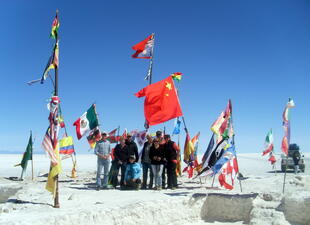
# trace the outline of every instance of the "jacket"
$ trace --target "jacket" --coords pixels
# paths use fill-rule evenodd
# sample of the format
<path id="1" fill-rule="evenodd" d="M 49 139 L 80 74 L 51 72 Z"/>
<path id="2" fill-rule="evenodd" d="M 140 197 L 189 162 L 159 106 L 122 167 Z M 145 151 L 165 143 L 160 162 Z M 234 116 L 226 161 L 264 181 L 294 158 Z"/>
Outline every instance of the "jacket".
<path id="1" fill-rule="evenodd" d="M 165 157 L 167 161 L 168 162 L 172 162 L 177 163 L 177 158 L 179 149 L 178 148 L 174 141 L 168 140 L 170 141 L 166 142 L 164 146 L 165 150 Z"/>
<path id="2" fill-rule="evenodd" d="M 121 144 L 117 144 L 115 147 L 114 152 L 114 161 L 120 161 L 124 163 L 128 162 L 129 156 L 128 146 L 126 145 L 122 148 Z"/>
<path id="3" fill-rule="evenodd" d="M 150 156 L 149 158 L 150 148 L 151 148 L 152 144 L 150 145 L 148 141 L 146 142 L 145 142 L 142 150 L 141 157 L 141 162 L 144 163 L 150 163 L 151 161 Z M 146 160 L 145 158 L 146 156 Z M 146 155 L 147 154 L 149 155 Z"/>
<path id="4" fill-rule="evenodd" d="M 126 144 L 128 147 L 128 152 L 129 156 L 131 155 L 135 155 L 135 157 L 136 163 L 139 159 L 138 150 L 136 143 L 134 141 L 128 142 L 126 139 Z"/>
<path id="5" fill-rule="evenodd" d="M 128 165 L 127 163 L 125 174 L 125 181 L 127 181 L 133 179 L 139 179 L 141 176 L 141 168 L 140 164 L 136 163 L 129 163 Z"/>
<path id="6" fill-rule="evenodd" d="M 150 151 L 149 155 L 151 160 L 151 164 L 155 165 L 159 165 L 164 164 L 164 160 L 165 156 L 164 147 L 161 145 L 156 149 L 154 145 L 152 145 L 150 149 Z M 155 160 L 154 157 L 159 157 L 162 159 L 159 161 Z"/>

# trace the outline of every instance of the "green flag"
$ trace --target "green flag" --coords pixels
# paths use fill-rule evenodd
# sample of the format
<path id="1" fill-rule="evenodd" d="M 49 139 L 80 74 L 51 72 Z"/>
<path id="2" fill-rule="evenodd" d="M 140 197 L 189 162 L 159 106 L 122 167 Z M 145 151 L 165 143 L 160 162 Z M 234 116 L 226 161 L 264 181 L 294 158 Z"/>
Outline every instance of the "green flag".
<path id="1" fill-rule="evenodd" d="M 29 139 L 27 147 L 25 152 L 24 152 L 22 160 L 20 164 L 16 165 L 17 166 L 19 165 L 25 170 L 27 166 L 28 160 L 32 160 L 33 143 L 32 140 L 32 134 L 31 132 Z"/>

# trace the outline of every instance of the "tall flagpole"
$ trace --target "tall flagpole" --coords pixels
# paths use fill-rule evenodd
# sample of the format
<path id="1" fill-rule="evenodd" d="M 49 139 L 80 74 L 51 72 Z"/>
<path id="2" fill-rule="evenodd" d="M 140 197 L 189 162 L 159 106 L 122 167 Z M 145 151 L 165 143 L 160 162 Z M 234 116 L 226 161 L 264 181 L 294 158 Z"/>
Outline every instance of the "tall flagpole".
<path id="1" fill-rule="evenodd" d="M 153 84 L 152 83 L 152 74 L 153 68 L 152 70 L 153 64 L 154 51 L 155 39 L 155 33 L 153 33 L 153 44 L 152 49 L 150 55 L 150 56 L 149 68 L 147 76 L 144 78 L 147 79 L 149 80 L 149 85 Z M 144 125 L 144 126 L 147 131 L 149 129 L 149 125 L 146 119 Z"/>
<path id="2" fill-rule="evenodd" d="M 56 188 L 54 202 L 54 208 L 60 208 L 59 199 L 59 181 L 58 183 L 59 179 L 58 174 L 57 174 L 54 179 L 55 179 L 55 184 Z M 55 86 L 54 95 L 57 96 L 58 96 L 58 66 L 56 66 L 55 71 Z M 56 45 L 58 42 L 58 31 L 56 34 Z M 58 17 L 58 12 L 59 12 L 57 8 L 56 13 L 57 19 Z"/>

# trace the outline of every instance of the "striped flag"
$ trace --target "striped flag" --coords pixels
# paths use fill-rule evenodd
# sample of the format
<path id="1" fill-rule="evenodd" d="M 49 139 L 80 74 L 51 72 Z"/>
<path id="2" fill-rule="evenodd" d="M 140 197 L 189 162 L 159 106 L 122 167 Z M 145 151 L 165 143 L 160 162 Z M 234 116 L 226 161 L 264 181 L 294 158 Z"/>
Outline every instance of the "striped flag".
<path id="1" fill-rule="evenodd" d="M 52 165 L 55 166 L 58 164 L 58 161 L 56 156 L 54 150 L 51 137 L 50 136 L 50 126 L 47 130 L 42 143 L 42 147 L 46 152 L 51 160 Z"/>
<path id="2" fill-rule="evenodd" d="M 154 38 L 154 34 L 152 34 L 149 36 L 144 40 L 133 46 L 132 49 L 136 51 L 132 56 L 132 58 L 138 58 L 147 59 L 151 59 L 153 54 Z"/>
<path id="3" fill-rule="evenodd" d="M 58 31 L 60 24 L 58 17 L 58 13 L 56 11 L 56 15 L 52 23 L 52 27 L 50 35 L 51 38 L 57 39 L 58 33 Z"/>

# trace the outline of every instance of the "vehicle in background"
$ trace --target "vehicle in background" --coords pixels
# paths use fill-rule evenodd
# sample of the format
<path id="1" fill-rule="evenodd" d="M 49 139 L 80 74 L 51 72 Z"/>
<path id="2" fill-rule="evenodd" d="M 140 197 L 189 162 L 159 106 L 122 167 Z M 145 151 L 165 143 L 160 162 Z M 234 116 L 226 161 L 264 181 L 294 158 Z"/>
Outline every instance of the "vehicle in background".
<path id="1" fill-rule="evenodd" d="M 300 149 L 298 145 L 296 144 L 290 144 L 288 151 L 288 156 L 285 156 L 283 153 L 281 156 L 281 171 L 284 172 L 285 172 L 285 169 L 293 169 L 294 171 L 294 163 L 293 156 L 297 150 L 298 153 L 299 151 L 300 156 L 299 165 L 299 170 L 302 172 L 306 171 L 305 170 L 305 165 L 304 156 L 300 151 Z"/>

